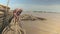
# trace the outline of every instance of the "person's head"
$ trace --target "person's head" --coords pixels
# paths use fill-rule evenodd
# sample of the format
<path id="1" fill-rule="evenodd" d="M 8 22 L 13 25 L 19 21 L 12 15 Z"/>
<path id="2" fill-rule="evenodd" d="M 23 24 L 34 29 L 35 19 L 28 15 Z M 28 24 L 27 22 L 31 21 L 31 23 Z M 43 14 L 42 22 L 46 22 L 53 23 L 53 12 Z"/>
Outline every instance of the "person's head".
<path id="1" fill-rule="evenodd" d="M 18 9 L 20 8 L 16 9 L 15 8 L 14 13 L 16 13 L 17 16 L 21 14 L 22 10 L 23 9 Z"/>
<path id="2" fill-rule="evenodd" d="M 20 15 L 22 11 L 22 9 L 17 9 L 17 11 Z"/>

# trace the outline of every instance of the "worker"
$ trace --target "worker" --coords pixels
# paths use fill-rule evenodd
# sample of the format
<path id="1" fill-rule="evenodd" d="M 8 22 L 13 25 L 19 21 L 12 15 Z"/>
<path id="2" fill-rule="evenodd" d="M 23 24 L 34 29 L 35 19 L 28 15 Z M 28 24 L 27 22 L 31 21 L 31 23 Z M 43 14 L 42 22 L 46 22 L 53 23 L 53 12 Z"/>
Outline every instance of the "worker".
<path id="1" fill-rule="evenodd" d="M 13 11 L 13 15 L 15 19 L 15 21 L 18 21 L 19 19 L 19 17 L 22 11 L 22 9 L 16 9 Z"/>

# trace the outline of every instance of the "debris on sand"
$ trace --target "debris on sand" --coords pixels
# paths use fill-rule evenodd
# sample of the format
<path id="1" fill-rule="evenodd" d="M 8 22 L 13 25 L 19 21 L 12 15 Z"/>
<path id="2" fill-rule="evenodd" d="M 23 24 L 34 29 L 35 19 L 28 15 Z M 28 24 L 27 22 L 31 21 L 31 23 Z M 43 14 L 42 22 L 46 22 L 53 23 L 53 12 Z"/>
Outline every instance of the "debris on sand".
<path id="1" fill-rule="evenodd" d="M 23 14 L 22 16 L 21 14 L 21 20 L 33 20 L 31 21 L 38 20 L 47 20 L 44 18 L 36 17 L 32 15 L 27 14 Z"/>

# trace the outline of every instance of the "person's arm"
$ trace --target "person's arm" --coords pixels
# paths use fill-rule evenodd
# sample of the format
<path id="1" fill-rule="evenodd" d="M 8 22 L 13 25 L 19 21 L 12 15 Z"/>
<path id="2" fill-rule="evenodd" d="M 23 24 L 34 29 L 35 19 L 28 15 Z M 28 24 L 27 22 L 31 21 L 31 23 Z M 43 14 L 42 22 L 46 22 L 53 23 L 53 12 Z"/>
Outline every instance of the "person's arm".
<path id="1" fill-rule="evenodd" d="M 17 14 L 15 13 L 14 12 L 14 17 L 17 18 Z"/>

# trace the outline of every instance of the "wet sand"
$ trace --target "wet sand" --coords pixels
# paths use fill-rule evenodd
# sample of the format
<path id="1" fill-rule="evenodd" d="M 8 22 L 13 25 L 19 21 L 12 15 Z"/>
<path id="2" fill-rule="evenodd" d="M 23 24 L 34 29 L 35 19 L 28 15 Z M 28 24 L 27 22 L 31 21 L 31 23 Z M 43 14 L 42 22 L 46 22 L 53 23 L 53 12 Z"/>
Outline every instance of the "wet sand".
<path id="1" fill-rule="evenodd" d="M 22 21 L 22 25 L 25 30 L 26 30 L 27 34 L 60 34 L 60 14 L 58 13 L 34 13 L 30 12 L 32 13 L 29 12 L 28 14 L 31 14 L 38 17 L 42 17 L 48 20 L 43 21 L 39 20 L 31 21 Z"/>

